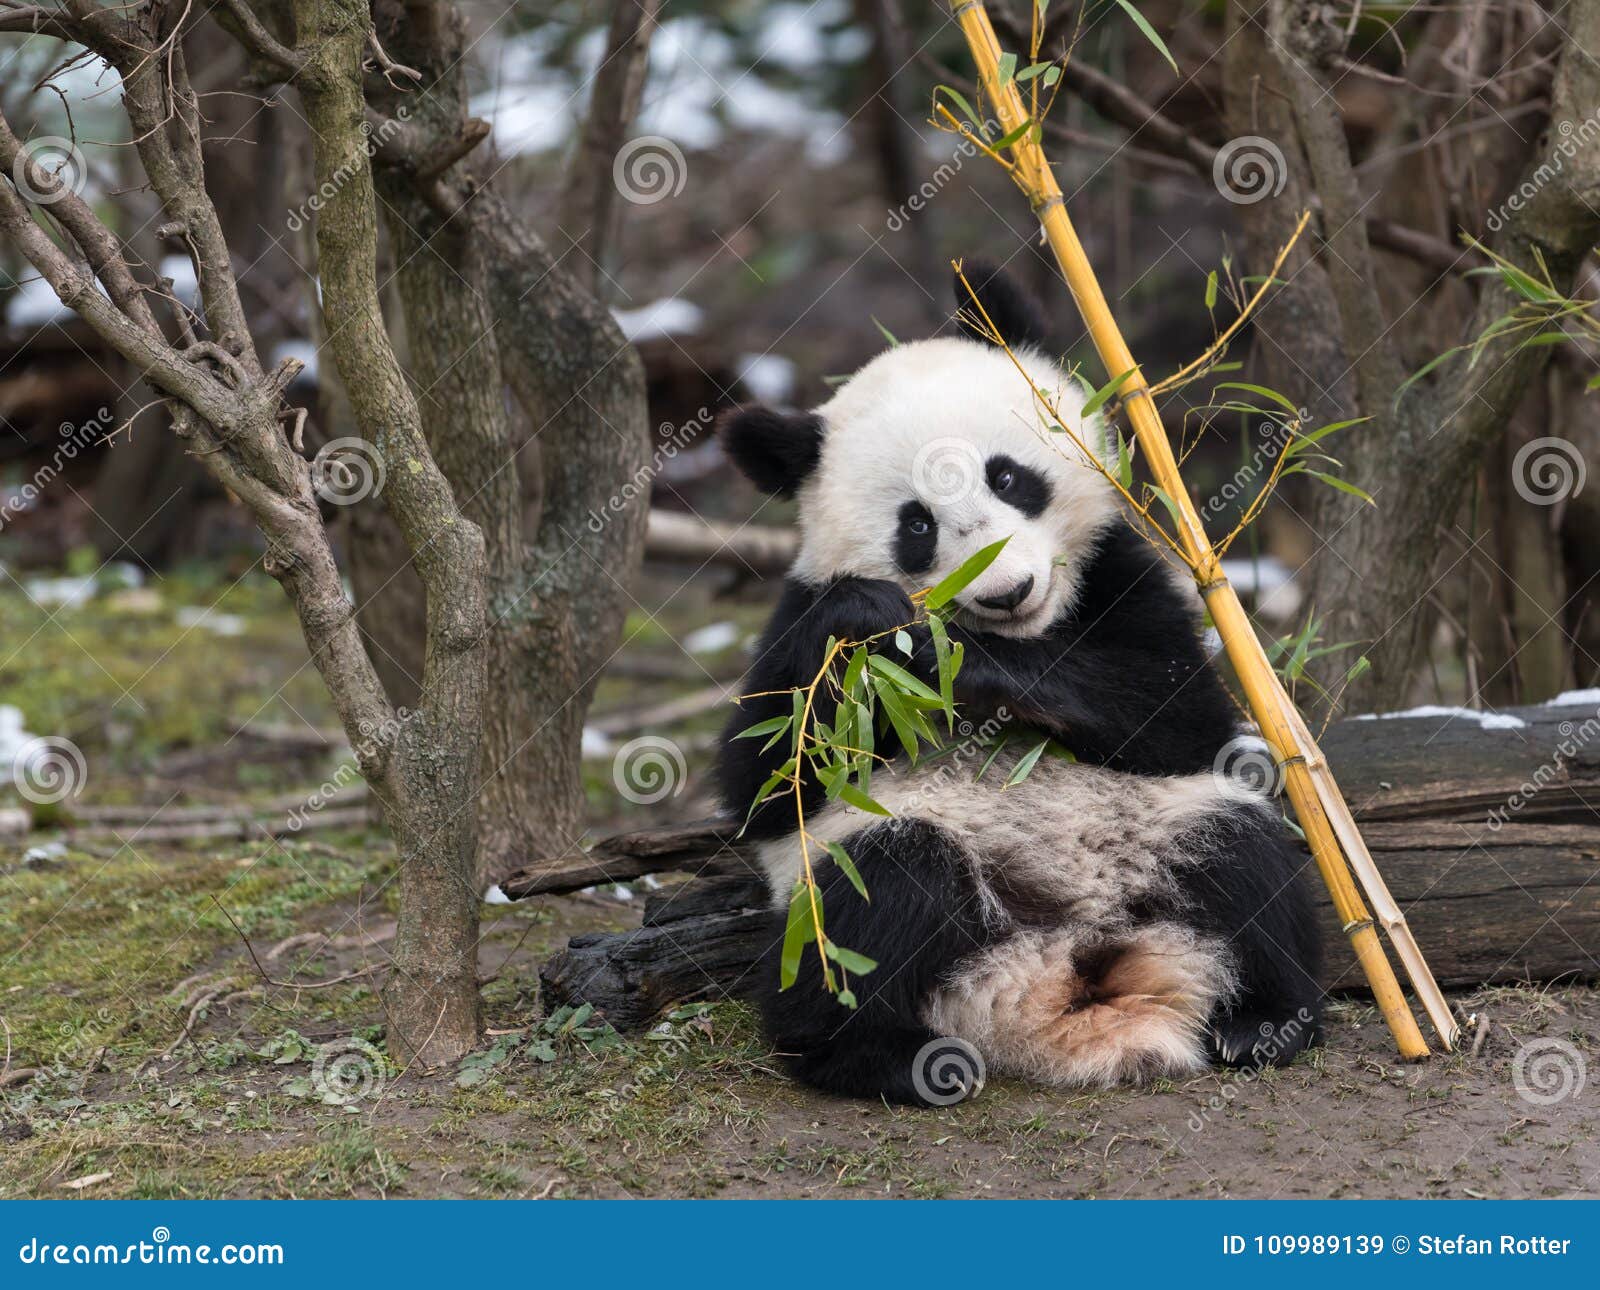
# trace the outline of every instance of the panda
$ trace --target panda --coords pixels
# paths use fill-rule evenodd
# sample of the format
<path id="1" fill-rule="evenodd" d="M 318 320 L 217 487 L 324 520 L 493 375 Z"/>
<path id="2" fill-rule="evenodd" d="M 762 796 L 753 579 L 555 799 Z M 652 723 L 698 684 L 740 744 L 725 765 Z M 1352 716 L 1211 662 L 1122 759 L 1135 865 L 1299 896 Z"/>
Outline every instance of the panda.
<path id="1" fill-rule="evenodd" d="M 1248 794 L 1216 768 L 1238 731 L 1237 710 L 1202 649 L 1194 589 L 1130 523 L 1118 493 L 1044 411 L 1019 364 L 1091 451 L 1106 451 L 1076 380 L 1047 355 L 1037 305 L 997 268 L 967 270 L 982 307 L 1015 355 L 966 332 L 895 345 L 865 365 L 811 413 L 744 405 L 723 415 L 717 431 L 727 457 L 766 494 L 797 499 L 800 545 L 720 748 L 718 774 L 724 808 L 743 818 L 773 897 L 773 933 L 754 986 L 768 1038 L 797 1079 L 834 1094 L 940 1106 L 976 1091 L 987 1071 L 1052 1085 L 1101 1087 L 1193 1074 L 1213 1061 L 1244 1068 L 1288 1060 L 1318 1039 L 1320 944 L 1300 851 L 1271 800 Z M 791 795 L 749 807 L 789 749 L 735 736 L 753 723 L 791 711 L 789 691 L 814 679 L 830 637 L 860 640 L 917 619 L 910 593 L 930 587 L 1001 536 L 1009 539 L 994 562 L 956 598 L 948 635 L 965 650 L 954 688 L 963 730 L 1043 732 L 1075 755 L 1043 758 L 1013 785 L 1006 782 L 1033 738 L 988 739 L 978 756 L 908 759 L 888 731 L 877 743 L 891 763 L 873 773 L 872 794 L 891 816 L 870 815 L 803 784 L 806 832 L 843 845 L 864 881 L 866 900 L 814 841 L 809 854 L 823 896 L 829 940 L 877 961 L 876 970 L 852 979 L 853 1010 L 824 990 L 813 946 L 791 988 L 779 989 L 782 922 L 802 861 Z M 930 681 L 936 664 L 927 627 L 913 627 L 909 670 Z"/>

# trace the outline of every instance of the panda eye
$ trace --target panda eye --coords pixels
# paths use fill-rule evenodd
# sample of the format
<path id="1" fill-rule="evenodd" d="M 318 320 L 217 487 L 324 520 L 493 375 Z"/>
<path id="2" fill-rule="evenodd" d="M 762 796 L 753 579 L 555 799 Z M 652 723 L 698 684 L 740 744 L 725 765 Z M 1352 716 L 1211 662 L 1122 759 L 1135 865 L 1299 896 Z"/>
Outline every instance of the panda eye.
<path id="1" fill-rule="evenodd" d="M 931 527 L 926 519 L 919 517 L 912 517 L 906 524 L 907 531 L 916 536 L 923 536 L 930 532 Z"/>
<path id="2" fill-rule="evenodd" d="M 1000 470 L 994 478 L 992 487 L 995 492 L 1002 493 L 1010 490 L 1015 481 L 1015 473 L 1008 467 Z"/>

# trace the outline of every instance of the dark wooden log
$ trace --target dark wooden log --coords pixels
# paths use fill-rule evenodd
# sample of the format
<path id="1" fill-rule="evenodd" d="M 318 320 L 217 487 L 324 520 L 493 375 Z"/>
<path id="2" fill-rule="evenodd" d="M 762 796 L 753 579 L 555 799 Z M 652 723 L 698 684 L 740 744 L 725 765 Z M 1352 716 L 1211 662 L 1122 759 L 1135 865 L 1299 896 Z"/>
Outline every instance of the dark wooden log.
<path id="1" fill-rule="evenodd" d="M 724 868 L 738 859 L 734 842 L 740 822 L 714 818 L 632 832 L 603 839 L 588 850 L 558 855 L 518 870 L 501 884 L 502 891 L 513 901 L 537 895 L 569 892 L 604 883 L 628 881 L 646 874 L 680 870 L 698 873 Z"/>
<path id="2" fill-rule="evenodd" d="M 1590 705 L 1525 708 L 1506 713 L 1522 724 L 1486 727 L 1470 716 L 1448 715 L 1345 721 L 1328 730 L 1322 744 L 1371 851 L 1442 985 L 1462 987 L 1488 982 L 1600 979 L 1600 797 L 1600 714 Z M 549 1003 L 591 1001 L 619 1027 L 648 1024 L 668 1003 L 743 993 L 750 985 L 750 961 L 778 931 L 764 905 L 765 885 L 734 838 L 735 823 L 704 821 L 609 839 L 584 857 L 564 857 L 530 873 L 518 894 L 557 890 L 672 868 L 718 871 L 651 895 L 639 931 L 577 936 L 542 974 Z M 1364 984 L 1325 900 L 1330 989 L 1357 990 Z"/>
<path id="3" fill-rule="evenodd" d="M 539 974 L 546 1004 L 592 1002 L 618 1030 L 648 1027 L 668 1006 L 692 1000 L 743 996 L 751 986 L 754 963 L 774 931 L 775 917 L 764 908 L 767 886 L 759 874 L 748 872 L 695 879 L 651 897 L 640 929 L 621 933 L 590 933 L 572 937 L 567 948 L 546 963 Z"/>

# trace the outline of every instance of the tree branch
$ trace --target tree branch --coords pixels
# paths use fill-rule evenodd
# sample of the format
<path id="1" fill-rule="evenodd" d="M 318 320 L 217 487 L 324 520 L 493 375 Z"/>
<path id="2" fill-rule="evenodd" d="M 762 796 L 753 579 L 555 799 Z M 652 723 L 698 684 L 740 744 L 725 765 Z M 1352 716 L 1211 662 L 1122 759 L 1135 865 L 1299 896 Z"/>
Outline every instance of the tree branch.
<path id="1" fill-rule="evenodd" d="M 593 78 L 588 115 L 570 164 L 558 209 L 557 228 L 565 249 L 579 250 L 578 257 L 558 256 L 587 291 L 595 291 L 601 279 L 601 268 L 616 230 L 616 188 L 612 166 L 639 106 L 647 70 L 649 48 L 660 0 L 615 0 L 605 52 Z"/>
<path id="2" fill-rule="evenodd" d="M 1329 253 L 1327 270 L 1340 315 L 1342 335 L 1365 408 L 1382 407 L 1403 378 L 1403 370 L 1392 345 L 1384 344 L 1387 326 L 1377 288 L 1377 270 L 1369 242 L 1359 182 L 1353 168 L 1338 103 L 1317 70 L 1343 48 L 1343 35 L 1326 21 L 1322 7 L 1307 0 L 1275 0 L 1269 7 L 1268 39 L 1284 77 L 1303 146 L 1323 208 L 1322 231 Z"/>

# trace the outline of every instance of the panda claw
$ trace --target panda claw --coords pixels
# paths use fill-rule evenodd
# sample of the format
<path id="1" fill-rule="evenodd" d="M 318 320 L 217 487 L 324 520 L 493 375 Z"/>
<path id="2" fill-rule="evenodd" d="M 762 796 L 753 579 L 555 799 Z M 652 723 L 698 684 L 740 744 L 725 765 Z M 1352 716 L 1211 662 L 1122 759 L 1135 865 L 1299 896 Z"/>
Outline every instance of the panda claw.
<path id="1" fill-rule="evenodd" d="M 1259 1070 L 1267 1066 L 1288 1065 L 1300 1052 L 1319 1040 L 1319 1028 L 1314 1015 L 1305 1021 L 1306 1010 L 1279 1023 L 1263 1012 L 1238 1012 L 1219 1018 L 1208 1030 L 1211 1051 L 1217 1061 L 1234 1069 Z"/>

